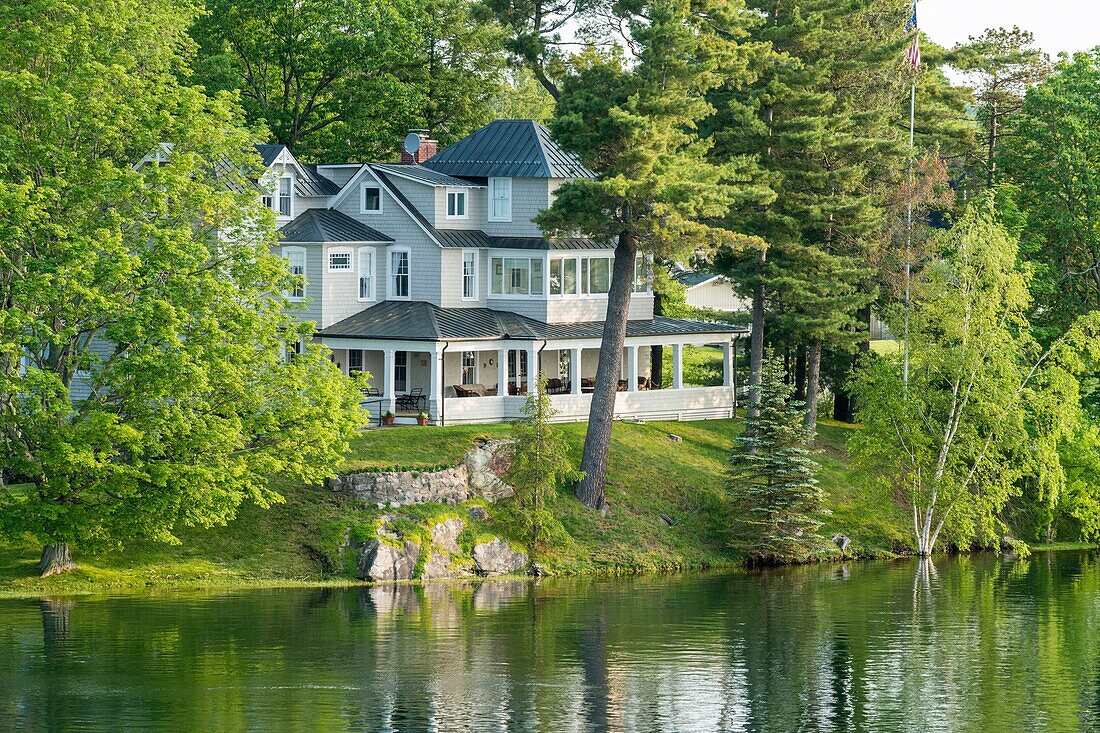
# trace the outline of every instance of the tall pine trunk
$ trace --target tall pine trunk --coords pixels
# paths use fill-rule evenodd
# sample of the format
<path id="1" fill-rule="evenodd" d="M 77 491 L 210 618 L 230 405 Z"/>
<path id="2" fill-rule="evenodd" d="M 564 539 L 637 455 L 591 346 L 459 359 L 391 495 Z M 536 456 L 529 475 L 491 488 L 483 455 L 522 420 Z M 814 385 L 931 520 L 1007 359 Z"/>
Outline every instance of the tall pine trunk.
<path id="1" fill-rule="evenodd" d="M 759 413 L 761 373 L 763 361 L 764 347 L 764 310 L 765 290 L 763 273 L 766 256 L 766 252 L 762 249 L 757 251 L 757 281 L 753 292 L 752 303 L 752 325 L 750 337 L 750 355 L 748 388 L 749 404 L 747 412 L 749 417 L 757 417 Z"/>
<path id="2" fill-rule="evenodd" d="M 585 475 L 575 486 L 575 494 L 588 507 L 601 510 L 606 508 L 604 489 L 615 403 L 622 366 L 622 360 L 637 249 L 637 241 L 633 235 L 624 233 L 619 235 L 615 251 L 613 278 L 611 283 L 594 389 L 592 396 L 588 425 L 580 469 Z"/>
<path id="3" fill-rule="evenodd" d="M 40 573 L 40 577 L 47 577 L 65 572 L 76 567 L 71 560 L 70 546 L 65 543 L 48 545 L 43 548 L 38 568 Z"/>
<path id="4" fill-rule="evenodd" d="M 806 406 L 803 423 L 804 429 L 812 434 L 816 426 L 819 397 L 820 367 L 822 348 L 822 341 L 816 337 L 811 343 L 807 351 Z"/>
<path id="5" fill-rule="evenodd" d="M 795 384 L 793 398 L 799 401 L 805 401 L 806 377 L 806 348 L 804 344 L 800 344 L 797 348 L 795 366 Z"/>

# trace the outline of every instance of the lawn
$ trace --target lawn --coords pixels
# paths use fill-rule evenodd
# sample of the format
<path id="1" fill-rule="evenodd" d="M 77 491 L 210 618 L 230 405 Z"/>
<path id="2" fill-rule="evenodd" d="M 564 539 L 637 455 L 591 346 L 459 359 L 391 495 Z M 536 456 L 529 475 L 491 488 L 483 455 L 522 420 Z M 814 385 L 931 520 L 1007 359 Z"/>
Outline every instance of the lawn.
<path id="1" fill-rule="evenodd" d="M 734 419 L 695 422 L 616 423 L 606 486 L 611 513 L 607 518 L 584 508 L 566 491 L 554 499 L 551 506 L 567 531 L 540 560 L 557 573 L 616 573 L 729 566 L 739 561 L 727 547 L 723 479 L 726 454 L 742 424 Z M 247 505 L 227 527 L 181 530 L 179 545 L 138 543 L 122 550 L 91 555 L 74 550 L 79 569 L 59 578 L 40 580 L 33 574 L 38 550 L 29 542 L 12 541 L 0 546 L 0 595 L 58 592 L 98 592 L 139 588 L 221 587 L 353 582 L 339 548 L 348 529 L 372 528 L 379 510 L 318 487 L 284 483 L 276 486 L 286 501 L 267 510 Z M 848 467 L 844 445 L 850 426 L 824 424 L 817 444 L 830 514 L 824 518 L 823 534 L 842 532 L 853 538 L 852 552 L 878 556 L 908 542 L 906 518 L 887 498 L 863 487 Z M 507 437 L 509 426 L 401 427 L 367 431 L 356 437 L 340 472 L 419 467 L 429 469 L 457 463 L 476 437 Z M 490 508 L 491 522 L 470 529 L 478 535 L 492 534 L 522 542 L 513 508 L 504 501 Z M 400 510 L 413 522 L 428 522 L 439 515 L 463 510 L 436 504 Z M 576 423 L 559 426 L 567 437 L 573 459 L 579 461 L 586 424 Z"/>

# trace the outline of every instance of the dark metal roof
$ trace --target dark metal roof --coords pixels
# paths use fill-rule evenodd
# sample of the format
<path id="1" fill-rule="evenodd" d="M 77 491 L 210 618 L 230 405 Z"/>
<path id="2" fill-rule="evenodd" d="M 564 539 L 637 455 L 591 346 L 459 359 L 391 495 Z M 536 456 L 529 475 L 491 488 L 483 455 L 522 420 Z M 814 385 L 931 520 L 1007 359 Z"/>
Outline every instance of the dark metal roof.
<path id="1" fill-rule="evenodd" d="M 546 251 L 573 250 L 614 250 L 613 245 L 601 243 L 591 239 L 571 238 L 557 240 L 544 237 L 509 237 L 491 236 L 480 230 L 465 230 L 435 229 L 435 235 L 441 246 L 447 248 L 493 248 Z"/>
<path id="2" fill-rule="evenodd" d="M 372 164 L 372 169 L 396 176 L 409 178 L 422 183 L 433 186 L 464 187 L 485 187 L 484 183 L 475 183 L 450 176 L 419 165 L 391 164 Z"/>
<path id="3" fill-rule="evenodd" d="M 710 272 L 681 270 L 672 274 L 675 279 L 688 287 L 694 287 L 720 277 L 719 275 Z"/>
<path id="4" fill-rule="evenodd" d="M 303 176 L 296 177 L 295 191 L 299 195 L 309 197 L 321 197 L 335 195 L 341 190 L 340 186 L 330 179 L 317 172 L 315 165 L 302 165 Z"/>
<path id="5" fill-rule="evenodd" d="M 260 155 L 265 166 L 270 166 L 287 147 L 281 144 L 256 144 L 255 148 Z"/>
<path id="6" fill-rule="evenodd" d="M 465 138 L 445 148 L 424 163 L 425 167 L 452 176 L 476 178 L 489 177 L 548 178 L 594 178 L 595 174 L 587 168 L 573 155 L 565 151 L 553 141 L 548 129 L 533 120 L 497 120 L 476 131 Z"/>
<path id="7" fill-rule="evenodd" d="M 330 209 L 308 209 L 280 229 L 284 242 L 313 243 L 346 242 L 394 242 L 392 238 L 338 211 Z"/>
<path id="8" fill-rule="evenodd" d="M 602 337 L 603 321 L 548 324 L 514 313 L 486 308 L 444 308 L 422 301 L 384 301 L 324 329 L 318 335 L 325 337 L 427 341 L 520 339 L 598 339 Z M 628 321 L 627 337 L 691 335 L 727 335 L 747 333 L 748 329 L 727 324 L 702 322 L 661 317 L 648 320 Z"/>

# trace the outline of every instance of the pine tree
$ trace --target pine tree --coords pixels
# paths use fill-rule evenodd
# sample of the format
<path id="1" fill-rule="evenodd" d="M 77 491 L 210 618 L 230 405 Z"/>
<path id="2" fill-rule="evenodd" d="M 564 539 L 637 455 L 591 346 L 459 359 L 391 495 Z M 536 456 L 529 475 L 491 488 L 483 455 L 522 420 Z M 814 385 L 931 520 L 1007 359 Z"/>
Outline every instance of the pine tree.
<path id="1" fill-rule="evenodd" d="M 820 525 L 818 518 L 823 512 L 823 493 L 815 476 L 819 468 L 807 447 L 808 433 L 803 429 L 801 403 L 790 401 L 792 387 L 784 383 L 782 363 L 773 356 L 763 360 L 758 415 L 747 418 L 744 433 L 737 438 L 741 448 L 730 452 L 727 483 L 734 515 L 732 526 L 732 546 L 746 553 L 752 562 L 770 564 L 793 562 L 807 559 L 821 539 L 816 533 Z"/>
<path id="2" fill-rule="evenodd" d="M 547 507 L 547 501 L 560 486 L 578 480 L 581 475 L 572 465 L 568 456 L 565 442 L 560 434 L 550 423 L 555 414 L 547 392 L 545 374 L 539 373 L 538 378 L 538 390 L 528 395 L 523 411 L 525 417 L 512 425 L 512 437 L 516 441 L 509 476 L 510 481 L 516 489 L 522 523 L 526 531 L 530 550 L 533 555 L 543 550 L 549 537 L 564 532 L 559 521 Z"/>

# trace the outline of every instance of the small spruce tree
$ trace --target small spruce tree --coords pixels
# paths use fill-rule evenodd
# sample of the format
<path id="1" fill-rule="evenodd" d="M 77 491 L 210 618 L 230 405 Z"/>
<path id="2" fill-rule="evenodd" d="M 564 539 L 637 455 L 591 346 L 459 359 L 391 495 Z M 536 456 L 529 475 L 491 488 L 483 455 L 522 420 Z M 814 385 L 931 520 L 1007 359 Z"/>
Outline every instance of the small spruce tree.
<path id="1" fill-rule="evenodd" d="M 508 476 L 516 491 L 522 525 L 525 530 L 531 555 L 535 557 L 545 548 L 547 541 L 555 535 L 564 534 L 564 530 L 559 521 L 547 507 L 547 501 L 559 486 L 579 480 L 583 474 L 574 468 L 567 455 L 566 444 L 561 434 L 550 423 L 555 413 L 546 390 L 546 377 L 539 372 L 537 390 L 529 394 L 523 410 L 525 417 L 513 424 L 512 433 L 515 443 L 512 463 Z"/>
<path id="2" fill-rule="evenodd" d="M 752 563 L 779 564 L 806 560 L 820 539 L 816 533 L 820 525 L 817 517 L 826 511 L 822 508 L 823 494 L 815 476 L 819 468 L 807 447 L 810 436 L 803 428 L 801 403 L 790 400 L 792 387 L 783 382 L 783 366 L 777 358 L 770 356 L 763 363 L 759 414 L 746 419 L 745 432 L 737 438 L 740 446 L 730 451 L 727 481 L 733 512 L 732 545 L 747 554 Z"/>

